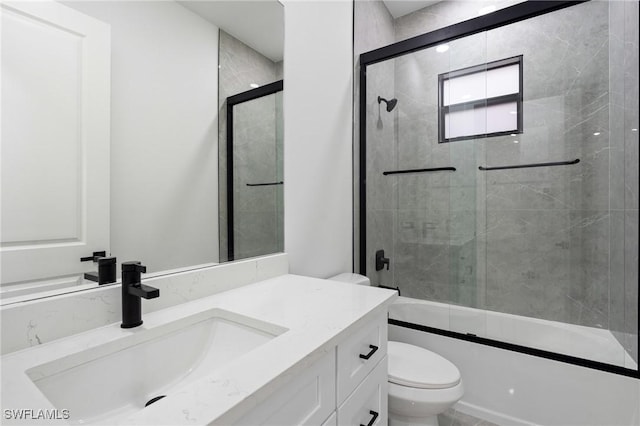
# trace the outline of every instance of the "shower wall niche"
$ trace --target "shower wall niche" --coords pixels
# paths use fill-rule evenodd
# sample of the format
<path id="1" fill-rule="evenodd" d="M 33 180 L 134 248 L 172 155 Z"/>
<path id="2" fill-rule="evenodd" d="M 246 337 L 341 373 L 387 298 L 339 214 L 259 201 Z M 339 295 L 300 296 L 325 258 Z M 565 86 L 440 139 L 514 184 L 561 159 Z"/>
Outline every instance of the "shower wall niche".
<path id="1" fill-rule="evenodd" d="M 412 313 L 413 323 L 509 343 L 511 333 L 518 336 L 517 344 L 637 370 L 638 346 L 638 2 L 589 1 L 453 40 L 444 40 L 417 50 L 366 63 L 366 95 L 360 131 L 364 131 L 364 167 L 359 197 L 361 202 L 359 267 L 374 283 L 396 287 L 426 314 Z M 439 75 L 519 56 L 522 60 L 522 108 L 507 108 L 500 113 L 517 115 L 523 122 L 520 129 L 439 143 Z M 357 15 L 376 16 L 376 29 L 386 28 L 388 37 L 369 50 L 399 41 L 422 24 L 424 33 L 435 28 L 427 17 L 436 15 L 445 22 L 446 5 L 437 3 L 437 15 L 426 9 L 394 20 L 378 1 L 356 2 L 356 40 L 372 30 Z M 539 336 L 523 341 L 522 318 L 569 333 L 593 333 L 595 340 L 610 339 L 607 357 L 568 347 L 553 349 Z M 467 127 L 487 126 L 491 99 L 482 101 L 469 92 L 468 115 Z M 390 270 L 375 271 L 375 252 L 381 248 L 390 259 Z M 460 313 L 439 321 L 429 314 L 448 306 Z M 399 99 L 391 113 L 377 103 L 377 96 Z M 499 326 L 487 313 L 501 313 Z M 450 5 L 452 14 L 459 13 L 461 5 Z M 569 336 L 570 346 L 578 347 L 578 342 Z"/>

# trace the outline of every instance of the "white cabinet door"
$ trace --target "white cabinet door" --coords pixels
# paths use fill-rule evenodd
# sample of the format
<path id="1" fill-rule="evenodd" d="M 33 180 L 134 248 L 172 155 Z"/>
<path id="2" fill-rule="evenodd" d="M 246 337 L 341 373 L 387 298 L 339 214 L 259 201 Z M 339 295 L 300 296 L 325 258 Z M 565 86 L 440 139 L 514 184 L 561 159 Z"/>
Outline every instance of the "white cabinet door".
<path id="1" fill-rule="evenodd" d="M 387 353 L 387 316 L 385 312 L 362 327 L 348 339 L 338 345 L 337 350 L 337 389 L 338 405 L 342 403 L 373 369 Z"/>
<path id="2" fill-rule="evenodd" d="M 339 426 L 383 426 L 388 424 L 388 388 L 387 357 L 385 356 L 374 369 L 355 390 L 338 410 L 337 415 L 337 422 Z"/>
<path id="3" fill-rule="evenodd" d="M 1 91 L 1 221 L 0 236 L 1 284 L 8 284 L 68 276 L 93 269 L 91 262 L 80 264 L 80 258 L 102 250 L 109 252 L 109 212 L 110 76 L 110 29 L 109 25 L 53 1 L 36 2 L 4 2 L 0 5 L 1 23 Z"/>
<path id="4" fill-rule="evenodd" d="M 289 383 L 262 402 L 250 412 L 234 423 L 234 426 L 287 426 L 291 425 L 320 426 L 336 409 L 335 397 L 336 363 L 334 349 L 306 369 Z"/>

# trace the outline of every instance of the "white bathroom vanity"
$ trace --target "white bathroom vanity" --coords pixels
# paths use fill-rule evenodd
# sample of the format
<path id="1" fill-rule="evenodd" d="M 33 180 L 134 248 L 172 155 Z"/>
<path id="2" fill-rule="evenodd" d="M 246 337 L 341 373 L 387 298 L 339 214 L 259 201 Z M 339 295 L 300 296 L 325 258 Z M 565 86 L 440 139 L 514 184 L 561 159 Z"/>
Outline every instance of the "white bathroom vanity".
<path id="1" fill-rule="evenodd" d="M 396 296 L 394 291 L 352 285 L 293 275 L 284 275 L 145 314 L 141 326 L 125 330 L 115 323 L 5 355 L 2 360 L 3 378 L 3 410 L 29 409 L 68 418 L 53 421 L 57 424 L 170 424 L 279 425 L 368 424 L 373 418 L 385 421 L 387 414 L 387 309 Z M 51 419 L 5 419 L 6 424 L 51 424 Z M 146 407 L 145 403 L 160 396 L 165 396 Z"/>

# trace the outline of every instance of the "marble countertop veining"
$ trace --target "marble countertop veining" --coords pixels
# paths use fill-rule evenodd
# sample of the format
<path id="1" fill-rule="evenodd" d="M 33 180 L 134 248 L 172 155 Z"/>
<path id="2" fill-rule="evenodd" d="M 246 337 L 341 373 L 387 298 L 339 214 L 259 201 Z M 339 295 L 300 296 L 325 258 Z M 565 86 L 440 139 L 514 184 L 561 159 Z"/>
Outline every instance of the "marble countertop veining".
<path id="1" fill-rule="evenodd" d="M 168 425 L 231 424 L 260 403 L 274 391 L 329 351 L 340 341 L 348 337 L 353 329 L 385 311 L 396 296 L 395 291 L 293 275 L 289 274 L 248 285 L 201 299 L 143 315 L 144 325 L 133 329 L 123 329 L 116 323 L 3 356 L 2 361 L 2 409 L 62 409 L 52 405 L 25 373 L 29 369 L 133 334 L 142 330 L 149 330 L 166 324 L 169 318 L 180 318 L 218 308 L 288 329 L 272 340 L 170 394 L 147 408 L 116 422 L 122 425 Z M 50 424 L 51 421 L 32 421 L 18 421 L 14 424 Z M 87 397 L 91 397 L 91 387 L 105 385 L 100 383 L 87 384 Z M 65 420 L 55 420 L 54 424 L 65 424 Z"/>

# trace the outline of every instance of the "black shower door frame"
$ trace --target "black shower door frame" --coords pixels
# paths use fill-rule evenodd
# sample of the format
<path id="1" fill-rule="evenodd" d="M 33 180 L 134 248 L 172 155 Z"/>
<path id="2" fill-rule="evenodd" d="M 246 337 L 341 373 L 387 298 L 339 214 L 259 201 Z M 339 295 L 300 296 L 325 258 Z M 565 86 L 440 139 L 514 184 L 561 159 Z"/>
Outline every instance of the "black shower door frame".
<path id="1" fill-rule="evenodd" d="M 227 135 L 226 139 L 227 153 L 226 163 L 227 167 L 227 241 L 227 260 L 231 261 L 235 260 L 234 226 L 234 219 L 233 168 L 234 164 L 233 159 L 233 154 L 234 134 L 233 130 L 234 116 L 234 107 L 239 104 L 277 93 L 283 91 L 283 80 L 279 80 L 226 98 L 227 104 L 227 110 L 226 123 Z"/>
<path id="2" fill-rule="evenodd" d="M 366 140 L 367 136 L 366 131 L 367 67 L 371 65 L 454 40 L 532 18 L 586 2 L 590 0 L 566 1 L 534 1 L 530 0 L 497 11 L 385 46 L 360 55 L 359 139 L 359 273 L 366 275 Z M 640 379 L 640 370 L 634 370 L 614 365 L 558 353 L 452 331 L 397 320 L 389 319 L 389 324 L 445 336 L 567 363 L 612 373 Z M 640 332 L 637 340 L 640 348 Z M 638 303 L 640 307 L 640 293 Z M 640 318 L 638 327 L 640 331 Z"/>

